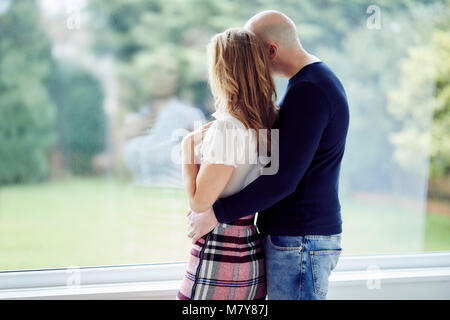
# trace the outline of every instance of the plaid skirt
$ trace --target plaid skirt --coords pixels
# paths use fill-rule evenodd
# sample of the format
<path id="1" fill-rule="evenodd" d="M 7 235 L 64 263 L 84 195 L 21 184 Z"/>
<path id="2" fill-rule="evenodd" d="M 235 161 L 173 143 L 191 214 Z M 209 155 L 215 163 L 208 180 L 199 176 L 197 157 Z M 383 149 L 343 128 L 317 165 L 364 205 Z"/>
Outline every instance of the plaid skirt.
<path id="1" fill-rule="evenodd" d="M 261 240 L 254 224 L 254 215 L 250 215 L 228 224 L 221 223 L 212 231 L 197 241 L 191 250 L 186 272 L 177 296 L 178 300 L 249 300 L 264 299 L 266 295 L 266 286 L 264 256 Z"/>

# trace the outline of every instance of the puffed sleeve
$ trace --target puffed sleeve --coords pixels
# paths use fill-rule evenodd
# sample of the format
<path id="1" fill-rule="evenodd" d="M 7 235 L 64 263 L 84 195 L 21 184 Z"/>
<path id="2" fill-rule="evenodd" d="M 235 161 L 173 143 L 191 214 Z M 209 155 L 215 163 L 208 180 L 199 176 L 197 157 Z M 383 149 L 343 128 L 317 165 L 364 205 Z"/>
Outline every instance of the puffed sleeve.
<path id="1" fill-rule="evenodd" d="M 249 159 L 248 155 L 256 152 L 256 148 L 253 142 L 254 137 L 251 132 L 246 129 L 242 123 L 238 120 L 230 117 L 225 119 L 216 120 L 208 130 L 201 146 L 201 162 L 204 163 L 229 165 L 236 167 L 241 164 L 245 164 Z"/>

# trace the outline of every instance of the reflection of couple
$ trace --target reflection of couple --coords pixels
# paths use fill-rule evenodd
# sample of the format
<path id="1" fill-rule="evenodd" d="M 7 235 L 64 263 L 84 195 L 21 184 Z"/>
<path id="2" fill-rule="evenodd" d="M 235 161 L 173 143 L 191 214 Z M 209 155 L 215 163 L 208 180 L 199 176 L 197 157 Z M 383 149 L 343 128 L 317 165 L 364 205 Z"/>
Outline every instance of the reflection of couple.
<path id="1" fill-rule="evenodd" d="M 190 201 L 189 234 L 194 243 L 186 271 L 177 299 L 265 299 L 266 295 L 270 299 L 324 299 L 327 293 L 329 275 L 335 267 L 341 252 L 341 221 L 338 194 L 338 178 L 348 128 L 349 116 L 345 92 L 340 82 L 329 68 L 316 57 L 306 52 L 299 43 L 294 23 L 287 16 L 275 11 L 265 11 L 251 18 L 244 28 L 228 30 L 215 36 L 208 47 L 211 90 L 216 102 L 215 121 L 188 135 L 183 141 L 183 181 Z M 279 127 L 279 138 L 273 151 L 278 152 L 279 170 L 273 175 L 259 174 L 265 163 L 241 162 L 236 159 L 248 159 L 256 155 L 262 142 L 271 150 L 270 134 L 262 134 L 263 140 L 246 133 L 249 129 L 259 130 Z M 275 89 L 272 74 L 289 79 L 288 86 L 278 108 L 274 103 Z M 234 139 L 224 139 L 232 130 Z M 253 220 L 258 211 L 257 230 Z"/>

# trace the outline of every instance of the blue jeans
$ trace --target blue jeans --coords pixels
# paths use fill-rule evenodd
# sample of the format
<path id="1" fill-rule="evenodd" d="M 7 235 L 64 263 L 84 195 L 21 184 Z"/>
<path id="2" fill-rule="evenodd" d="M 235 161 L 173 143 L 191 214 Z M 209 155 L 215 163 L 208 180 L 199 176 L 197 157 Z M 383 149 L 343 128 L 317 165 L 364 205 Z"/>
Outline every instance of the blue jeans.
<path id="1" fill-rule="evenodd" d="M 281 236 L 267 235 L 263 237 L 263 243 L 265 254 L 266 271 L 267 281 L 267 298 L 271 300 L 312 300 L 325 299 L 328 291 L 328 279 L 332 270 L 334 269 L 338 261 L 341 251 L 341 234 L 336 235 L 324 236 L 319 235 L 295 236 Z"/>

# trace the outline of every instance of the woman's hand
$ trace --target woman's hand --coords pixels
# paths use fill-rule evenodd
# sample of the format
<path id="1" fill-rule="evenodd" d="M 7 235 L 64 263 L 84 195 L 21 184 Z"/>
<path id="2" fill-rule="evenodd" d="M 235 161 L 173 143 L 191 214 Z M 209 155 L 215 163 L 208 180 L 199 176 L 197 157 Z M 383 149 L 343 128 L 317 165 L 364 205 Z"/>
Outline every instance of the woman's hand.
<path id="1" fill-rule="evenodd" d="M 207 131 L 213 123 L 215 121 L 210 121 L 212 122 L 207 123 L 194 131 L 186 135 L 183 139 L 181 144 L 183 157 L 183 164 L 196 164 L 195 161 L 194 149 L 198 144 L 202 143 L 204 138 Z"/>
<path id="2" fill-rule="evenodd" d="M 187 144 L 191 142 L 193 142 L 195 146 L 202 142 L 207 131 L 214 122 L 215 121 L 211 121 L 191 132 L 184 137 L 182 142 L 183 144 Z"/>

